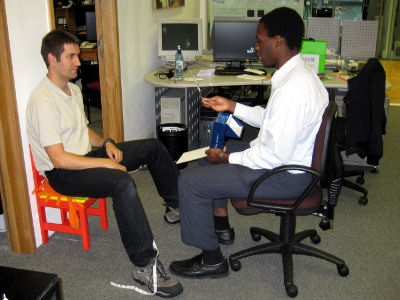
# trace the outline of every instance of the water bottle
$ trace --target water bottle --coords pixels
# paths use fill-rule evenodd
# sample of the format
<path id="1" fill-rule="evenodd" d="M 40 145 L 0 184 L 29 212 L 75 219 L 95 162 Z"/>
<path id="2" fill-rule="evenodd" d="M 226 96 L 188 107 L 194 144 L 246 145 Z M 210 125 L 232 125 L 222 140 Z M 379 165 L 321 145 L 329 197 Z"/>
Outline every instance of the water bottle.
<path id="1" fill-rule="evenodd" d="M 183 55 L 181 51 L 180 45 L 178 45 L 177 50 L 175 57 L 175 79 L 182 79 L 184 74 L 184 60 Z"/>

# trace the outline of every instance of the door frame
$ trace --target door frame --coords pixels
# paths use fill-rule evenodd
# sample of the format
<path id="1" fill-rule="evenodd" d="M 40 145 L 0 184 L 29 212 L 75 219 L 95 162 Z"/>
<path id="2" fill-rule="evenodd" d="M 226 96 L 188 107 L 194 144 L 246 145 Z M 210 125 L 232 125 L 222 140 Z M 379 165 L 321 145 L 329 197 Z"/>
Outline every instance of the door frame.
<path id="1" fill-rule="evenodd" d="M 0 70 L 0 106 L 8 108 L 0 110 L 0 184 L 1 198 L 5 216 L 9 249 L 17 253 L 32 253 L 36 248 L 30 203 L 23 152 L 14 81 L 8 34 L 8 30 L 4 0 L 0 0 L 0 42 L 6 47 L 0 47 L 0 62 L 2 66 Z M 122 99 L 119 54 L 117 0 L 95 0 L 96 14 L 96 22 L 98 37 L 100 80 L 102 104 L 103 130 L 105 137 L 111 137 L 117 141 L 124 141 L 122 106 Z M 50 21 L 54 24 L 54 17 L 53 0 L 48 0 Z"/>

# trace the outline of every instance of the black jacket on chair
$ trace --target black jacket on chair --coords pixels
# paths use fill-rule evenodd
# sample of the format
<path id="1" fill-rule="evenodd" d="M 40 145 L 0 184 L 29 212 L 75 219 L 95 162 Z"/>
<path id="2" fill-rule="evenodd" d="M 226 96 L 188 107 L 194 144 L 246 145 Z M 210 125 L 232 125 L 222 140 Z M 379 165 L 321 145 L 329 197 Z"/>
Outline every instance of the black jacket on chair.
<path id="1" fill-rule="evenodd" d="M 385 84 L 386 78 L 385 71 L 377 58 L 370 58 L 357 76 L 348 80 L 348 91 L 346 95 L 343 99 L 346 105 L 345 145 L 346 155 L 356 153 L 362 158 L 367 157 L 368 164 L 377 166 L 383 153 L 383 135 L 385 134 L 386 118 L 384 107 L 385 95 Z"/>

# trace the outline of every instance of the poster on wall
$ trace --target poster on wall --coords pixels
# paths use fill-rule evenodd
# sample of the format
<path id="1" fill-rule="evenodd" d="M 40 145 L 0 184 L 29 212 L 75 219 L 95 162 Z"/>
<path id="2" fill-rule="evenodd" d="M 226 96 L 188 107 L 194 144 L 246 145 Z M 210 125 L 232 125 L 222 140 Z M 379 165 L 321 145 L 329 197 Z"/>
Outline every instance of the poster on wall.
<path id="1" fill-rule="evenodd" d="M 169 8 L 183 7 L 185 4 L 185 0 L 153 0 L 153 9 L 155 10 Z"/>

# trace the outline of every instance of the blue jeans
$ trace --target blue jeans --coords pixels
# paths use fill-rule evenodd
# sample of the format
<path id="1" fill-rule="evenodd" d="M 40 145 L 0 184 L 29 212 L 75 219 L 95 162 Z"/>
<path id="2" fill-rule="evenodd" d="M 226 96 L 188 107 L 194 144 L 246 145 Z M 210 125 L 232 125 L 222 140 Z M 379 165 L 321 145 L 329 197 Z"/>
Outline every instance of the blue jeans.
<path id="1" fill-rule="evenodd" d="M 138 195 L 136 189 L 135 183 L 129 173 L 114 169 L 102 168 L 89 168 L 91 169 L 75 170 L 55 169 L 46 172 L 46 176 L 49 180 L 50 185 L 58 192 L 66 195 L 94 197 L 113 197 L 113 208 L 123 244 L 131 261 L 137 266 L 145 266 L 151 258 L 155 257 L 156 253 L 152 245 L 154 238 Z M 147 139 L 118 143 L 117 146 L 123 153 L 122 165 L 126 166 L 128 172 L 136 169 L 140 166 L 146 164 L 160 195 L 168 206 L 175 208 L 179 206 L 177 183 L 179 172 L 163 144 L 158 139 Z M 89 152 L 86 156 L 91 157 L 107 157 L 104 147 Z"/>

